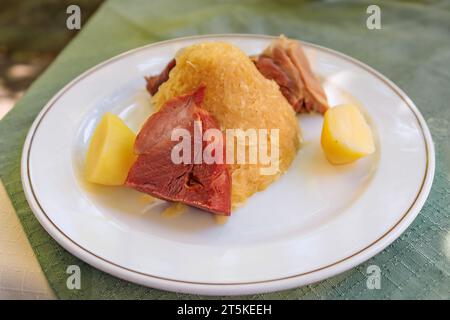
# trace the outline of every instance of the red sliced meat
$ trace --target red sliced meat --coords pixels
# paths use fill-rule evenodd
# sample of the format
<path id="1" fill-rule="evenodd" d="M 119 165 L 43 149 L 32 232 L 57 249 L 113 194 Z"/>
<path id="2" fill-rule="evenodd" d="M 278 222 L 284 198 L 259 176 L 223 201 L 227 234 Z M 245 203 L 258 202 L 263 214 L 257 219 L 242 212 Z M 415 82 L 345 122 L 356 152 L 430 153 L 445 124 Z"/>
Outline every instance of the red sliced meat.
<path id="1" fill-rule="evenodd" d="M 172 59 L 165 68 L 160 74 L 155 76 L 145 77 L 146 81 L 147 82 L 146 87 L 150 94 L 152 95 L 156 94 L 158 90 L 160 85 L 169 79 L 169 75 L 170 71 L 174 68 L 176 64 L 176 60 Z"/>
<path id="2" fill-rule="evenodd" d="M 205 131 L 212 128 L 220 130 L 220 126 L 212 115 L 200 107 L 204 96 L 205 86 L 200 88 L 188 94 L 174 98 L 165 103 L 162 108 L 148 119 L 136 138 L 135 151 L 138 157 L 128 174 L 126 185 L 140 191 L 162 199 L 179 202 L 217 214 L 230 215 L 231 209 L 231 178 L 227 164 L 206 163 L 194 164 L 176 164 L 172 161 L 171 154 L 173 148 L 180 141 L 171 141 L 172 129 L 181 128 L 188 130 L 191 136 L 191 163 L 194 159 L 194 125 L 201 123 L 202 136 Z M 222 135 L 222 151 L 225 155 L 225 141 Z M 208 142 L 203 141 L 202 146 L 204 150 Z"/>
<path id="3" fill-rule="evenodd" d="M 311 68 L 308 60 L 298 41 L 289 40 L 283 36 L 276 40 L 259 56 L 252 58 L 256 66 L 261 73 L 267 78 L 275 81 L 279 86 L 282 93 L 288 101 L 293 107 L 296 112 L 317 112 L 323 114 L 329 108 L 326 95 L 318 79 L 314 74 Z"/>

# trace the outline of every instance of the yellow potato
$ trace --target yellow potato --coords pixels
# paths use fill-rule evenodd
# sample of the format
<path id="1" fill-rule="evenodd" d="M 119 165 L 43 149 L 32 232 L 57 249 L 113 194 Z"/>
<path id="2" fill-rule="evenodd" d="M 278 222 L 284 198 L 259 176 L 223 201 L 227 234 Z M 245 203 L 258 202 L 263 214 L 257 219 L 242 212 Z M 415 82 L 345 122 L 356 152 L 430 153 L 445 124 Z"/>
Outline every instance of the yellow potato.
<path id="1" fill-rule="evenodd" d="M 106 185 L 122 185 L 125 181 L 129 170 L 136 158 L 133 150 L 135 138 L 135 134 L 131 131 L 119 117 L 110 113 L 106 113 L 95 130 L 90 142 L 86 159 L 85 173 L 88 181 L 91 182 Z"/>
<path id="2" fill-rule="evenodd" d="M 375 150 L 374 142 L 371 130 L 360 110 L 356 106 L 349 104 L 345 104 L 334 107 L 325 112 L 321 138 L 321 144 L 327 158 L 332 164 L 346 164 L 373 153 Z"/>

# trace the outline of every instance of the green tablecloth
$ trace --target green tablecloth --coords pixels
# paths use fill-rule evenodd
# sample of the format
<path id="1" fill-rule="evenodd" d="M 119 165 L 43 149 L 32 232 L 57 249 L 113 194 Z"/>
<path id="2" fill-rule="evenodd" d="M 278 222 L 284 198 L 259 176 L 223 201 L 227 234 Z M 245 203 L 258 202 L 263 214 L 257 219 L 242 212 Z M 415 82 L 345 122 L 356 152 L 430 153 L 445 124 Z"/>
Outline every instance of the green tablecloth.
<path id="1" fill-rule="evenodd" d="M 192 296 L 166 292 L 143 287 L 120 280 L 93 268 L 74 257 L 59 246 L 42 228 L 31 212 L 23 194 L 20 178 L 20 155 L 25 136 L 32 122 L 45 103 L 63 86 L 82 72 L 105 59 L 127 50 L 153 42 L 188 35 L 222 33 L 253 33 L 277 35 L 283 33 L 290 37 L 301 39 L 339 50 L 367 63 L 383 73 L 404 89 L 417 105 L 430 127 L 435 144 L 437 165 L 435 179 L 431 193 L 419 216 L 403 235 L 384 251 L 369 261 L 348 272 L 313 285 L 286 291 L 262 295 L 248 296 L 248 298 L 439 298 L 448 299 L 450 288 L 450 232 L 449 227 L 450 197 L 449 193 L 450 165 L 450 33 L 450 3 L 446 1 L 282 1 L 211 1 L 207 0 L 181 1 L 158 0 L 146 1 L 107 1 L 83 28 L 79 35 L 71 42 L 42 76 L 36 81 L 17 105 L 0 123 L 0 175 L 49 283 L 59 298 L 183 298 Z M 66 286 L 66 267 L 72 264 L 80 265 L 82 273 L 82 290 L 68 290 Z M 367 6 L 374 3 L 381 7 L 382 30 L 371 30 L 366 29 Z M 380 290 L 369 290 L 366 286 L 366 267 L 372 264 L 379 265 L 382 274 Z"/>

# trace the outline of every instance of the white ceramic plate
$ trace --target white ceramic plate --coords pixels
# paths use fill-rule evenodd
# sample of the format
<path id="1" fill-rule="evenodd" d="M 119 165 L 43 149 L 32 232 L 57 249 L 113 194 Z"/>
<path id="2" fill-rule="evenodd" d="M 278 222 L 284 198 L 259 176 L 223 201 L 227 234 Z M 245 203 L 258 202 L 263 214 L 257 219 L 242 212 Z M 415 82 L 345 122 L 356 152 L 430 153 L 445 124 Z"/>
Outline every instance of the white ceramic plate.
<path id="1" fill-rule="evenodd" d="M 325 159 L 319 144 L 322 116 L 299 116 L 305 141 L 295 161 L 285 175 L 266 190 L 251 197 L 246 205 L 235 211 L 226 225 L 217 225 L 211 215 L 194 209 L 176 218 L 168 219 L 159 214 L 168 205 L 163 202 L 148 205 L 139 192 L 119 187 L 95 187 L 84 182 L 82 175 L 83 161 L 91 134 L 102 115 L 107 111 L 120 115 L 135 132 L 152 111 L 143 76 L 159 73 L 180 48 L 202 41 L 226 41 L 236 45 L 249 54 L 259 53 L 272 41 L 273 37 L 249 35 L 219 35 L 184 38 L 153 44 L 121 54 L 85 72 L 62 89 L 44 108 L 31 127 L 23 149 L 22 168 L 23 186 L 30 206 L 45 229 L 68 251 L 97 268 L 121 278 L 148 286 L 180 292 L 207 294 L 245 294 L 285 289 L 315 282 L 340 273 L 369 259 L 395 240 L 415 218 L 429 193 L 434 173 L 434 152 L 430 133 L 421 115 L 410 99 L 393 83 L 366 65 L 338 52 L 311 44 L 303 44 L 314 69 L 324 80 L 324 87 L 332 105 L 347 102 L 362 104 L 374 131 L 377 143 L 377 153 L 350 166 L 332 166 Z"/>

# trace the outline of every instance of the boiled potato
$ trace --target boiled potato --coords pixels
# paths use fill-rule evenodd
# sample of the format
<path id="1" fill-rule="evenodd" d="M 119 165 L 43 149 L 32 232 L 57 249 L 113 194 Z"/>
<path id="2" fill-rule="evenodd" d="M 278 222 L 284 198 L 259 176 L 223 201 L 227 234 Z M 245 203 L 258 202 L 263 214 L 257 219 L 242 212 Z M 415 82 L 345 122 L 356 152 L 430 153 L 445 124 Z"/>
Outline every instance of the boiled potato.
<path id="1" fill-rule="evenodd" d="M 373 153 L 375 150 L 375 146 L 371 130 L 360 110 L 356 105 L 347 104 L 334 107 L 325 112 L 321 138 L 321 144 L 325 154 L 330 163 L 335 164 L 346 164 Z"/>
<path id="2" fill-rule="evenodd" d="M 110 113 L 106 113 L 95 130 L 90 142 L 87 154 L 86 161 L 85 172 L 87 180 L 91 182 L 111 186 L 124 184 L 129 170 L 136 158 L 133 150 L 135 138 L 135 134 L 131 131 L 119 117 Z"/>

